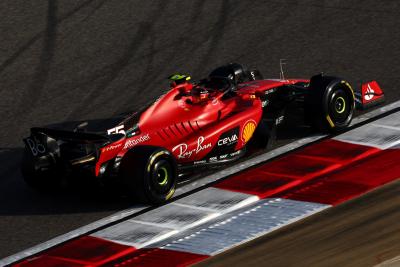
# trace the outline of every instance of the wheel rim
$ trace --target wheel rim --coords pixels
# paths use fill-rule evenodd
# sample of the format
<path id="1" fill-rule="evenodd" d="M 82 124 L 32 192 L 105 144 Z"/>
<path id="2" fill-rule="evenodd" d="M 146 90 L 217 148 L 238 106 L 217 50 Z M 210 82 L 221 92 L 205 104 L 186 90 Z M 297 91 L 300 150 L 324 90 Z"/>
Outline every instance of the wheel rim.
<path id="1" fill-rule="evenodd" d="M 335 124 L 339 125 L 344 124 L 347 122 L 350 115 L 352 111 L 351 108 L 349 95 L 342 89 L 337 90 L 332 93 L 329 103 L 329 115 L 331 119 Z"/>
<path id="2" fill-rule="evenodd" d="M 159 194 L 166 194 L 170 191 L 172 186 L 173 186 L 173 168 L 169 161 L 168 161 L 164 159 L 160 159 L 155 163 L 151 169 L 150 178 L 151 176 L 151 186 L 156 193 Z"/>
<path id="3" fill-rule="evenodd" d="M 160 168 L 157 172 L 158 179 L 157 180 L 158 184 L 162 186 L 166 184 L 168 181 L 169 176 L 168 173 L 167 169 L 165 167 L 161 167 L 163 168 Z"/>
<path id="4" fill-rule="evenodd" d="M 335 106 L 336 112 L 340 114 L 344 112 L 346 107 L 346 103 L 343 97 L 338 97 L 335 102 Z"/>

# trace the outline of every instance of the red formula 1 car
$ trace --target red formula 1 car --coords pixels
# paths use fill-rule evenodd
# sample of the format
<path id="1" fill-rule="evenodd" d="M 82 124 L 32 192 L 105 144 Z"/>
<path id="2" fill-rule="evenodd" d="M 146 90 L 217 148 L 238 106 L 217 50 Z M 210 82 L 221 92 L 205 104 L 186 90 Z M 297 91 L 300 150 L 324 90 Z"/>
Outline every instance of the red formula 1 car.
<path id="1" fill-rule="evenodd" d="M 22 166 L 23 175 L 28 184 L 39 188 L 55 182 L 64 174 L 79 173 L 89 174 L 98 180 L 111 179 L 119 182 L 127 193 L 142 202 L 161 203 L 171 198 L 175 191 L 178 175 L 182 170 L 210 164 L 219 164 L 237 159 L 243 155 L 247 147 L 251 145 L 266 148 L 274 136 L 275 129 L 285 118 L 285 107 L 293 101 L 303 102 L 305 121 L 311 126 L 323 131 L 337 132 L 347 127 L 351 122 L 356 104 L 361 107 L 377 103 L 383 99 L 383 94 L 376 82 L 371 82 L 364 85 L 360 94 L 355 95 L 349 83 L 339 78 L 320 74 L 309 79 L 263 79 L 258 70 L 247 70 L 242 65 L 233 63 L 214 69 L 207 78 L 196 83 L 188 82 L 189 77 L 182 75 L 174 75 L 170 90 L 160 97 L 152 104 L 140 111 L 116 118 L 113 125 L 102 131 L 91 132 L 87 123 L 80 124 L 72 131 L 61 130 L 49 128 L 32 128 L 30 136 L 24 139 L 26 151 Z"/>

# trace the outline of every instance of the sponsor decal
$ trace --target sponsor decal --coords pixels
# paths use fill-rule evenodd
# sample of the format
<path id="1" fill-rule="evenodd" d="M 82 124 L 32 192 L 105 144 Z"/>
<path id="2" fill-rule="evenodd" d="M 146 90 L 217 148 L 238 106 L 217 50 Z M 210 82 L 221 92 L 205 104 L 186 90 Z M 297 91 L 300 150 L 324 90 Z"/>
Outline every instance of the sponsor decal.
<path id="1" fill-rule="evenodd" d="M 31 138 L 27 138 L 25 139 L 26 143 L 30 149 L 33 156 L 37 156 L 39 154 L 44 154 L 46 151 L 46 149 L 44 145 L 39 142 L 36 138 L 37 137 L 33 137 L 33 139 Z"/>
<path id="2" fill-rule="evenodd" d="M 368 101 L 369 101 L 374 97 L 374 93 L 375 93 L 373 89 L 371 88 L 370 84 L 368 84 L 364 97 L 365 100 Z"/>
<path id="3" fill-rule="evenodd" d="M 253 120 L 248 120 L 244 125 L 242 132 L 242 139 L 244 143 L 247 143 L 251 138 L 256 128 L 256 122 Z"/>
<path id="4" fill-rule="evenodd" d="M 261 102 L 262 104 L 263 109 L 265 107 L 269 104 L 269 100 L 265 100 Z"/>
<path id="5" fill-rule="evenodd" d="M 234 143 L 237 143 L 238 137 L 236 134 L 231 135 L 233 136 L 226 137 L 222 139 L 218 140 L 218 141 L 217 145 L 220 146 L 226 145 L 230 145 Z"/>
<path id="6" fill-rule="evenodd" d="M 232 153 L 225 154 L 211 157 L 205 160 L 195 161 L 194 160 L 193 165 L 210 164 L 217 163 L 221 161 L 228 160 L 239 155 L 243 152 L 243 150 L 239 150 Z"/>
<path id="7" fill-rule="evenodd" d="M 239 139 L 240 133 L 240 127 L 238 126 L 234 128 L 232 128 L 222 133 L 218 138 L 215 145 L 210 153 L 207 154 L 207 158 L 220 155 L 230 153 L 234 151 L 235 151 L 235 147 L 240 138 Z"/>
<path id="8" fill-rule="evenodd" d="M 120 125 L 118 126 L 107 130 L 107 134 L 110 135 L 114 134 L 118 134 L 120 133 L 125 135 L 124 126 L 125 125 Z"/>
<path id="9" fill-rule="evenodd" d="M 228 157 L 228 154 L 223 154 L 225 155 L 220 155 L 220 159 L 224 159 Z"/>
<path id="10" fill-rule="evenodd" d="M 210 162 L 214 162 L 218 161 L 218 159 L 215 155 L 215 157 L 211 157 L 209 160 Z"/>
<path id="11" fill-rule="evenodd" d="M 243 151 L 241 150 L 239 150 L 237 151 L 229 154 L 230 158 L 231 157 L 238 155 Z"/>
<path id="12" fill-rule="evenodd" d="M 103 153 L 106 152 L 116 149 L 121 147 L 123 145 L 120 143 L 116 145 L 111 145 L 104 148 L 102 150 Z"/>
<path id="13" fill-rule="evenodd" d="M 205 139 L 203 136 L 199 136 L 201 137 L 198 137 L 197 144 L 196 148 L 189 150 L 188 151 L 188 146 L 186 143 L 182 143 L 176 146 L 172 149 L 172 152 L 178 151 L 178 158 L 183 159 L 190 158 L 195 154 L 197 154 L 206 149 L 211 148 L 211 142 L 204 144 Z"/>
<path id="14" fill-rule="evenodd" d="M 194 165 L 203 164 L 207 162 L 206 160 L 203 160 L 199 161 L 194 161 L 193 165 L 194 163 Z"/>
<path id="15" fill-rule="evenodd" d="M 151 139 L 148 133 L 146 134 L 134 139 L 130 139 L 126 141 L 124 148 L 125 149 L 130 148 L 136 145 L 150 140 Z"/>

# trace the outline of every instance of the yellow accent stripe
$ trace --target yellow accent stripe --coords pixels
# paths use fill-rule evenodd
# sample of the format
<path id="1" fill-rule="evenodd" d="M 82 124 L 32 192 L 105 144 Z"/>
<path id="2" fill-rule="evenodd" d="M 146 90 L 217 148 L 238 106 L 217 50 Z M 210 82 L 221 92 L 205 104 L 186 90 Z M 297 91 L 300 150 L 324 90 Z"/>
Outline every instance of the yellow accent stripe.
<path id="1" fill-rule="evenodd" d="M 347 82 L 342 80 L 341 83 L 343 83 L 347 85 L 350 89 L 352 93 L 353 99 L 352 107 L 354 110 L 355 106 L 355 98 L 356 100 L 355 96 L 354 91 L 350 84 Z"/>
<path id="2" fill-rule="evenodd" d="M 147 170 L 149 172 L 150 172 L 150 168 L 156 158 L 161 155 L 167 153 L 163 151 L 161 151 L 157 153 L 152 156 L 148 165 Z"/>
<path id="3" fill-rule="evenodd" d="M 350 84 L 347 82 L 343 80 L 340 82 L 342 83 L 348 86 L 348 87 L 351 91 L 353 96 L 353 101 L 355 98 L 354 91 Z"/>
<path id="4" fill-rule="evenodd" d="M 175 191 L 175 188 L 172 188 L 170 192 L 168 194 L 165 199 L 167 200 L 171 198 Z"/>
<path id="5" fill-rule="evenodd" d="M 336 127 L 335 126 L 329 115 L 327 115 L 326 118 L 329 123 L 331 127 L 332 128 Z"/>

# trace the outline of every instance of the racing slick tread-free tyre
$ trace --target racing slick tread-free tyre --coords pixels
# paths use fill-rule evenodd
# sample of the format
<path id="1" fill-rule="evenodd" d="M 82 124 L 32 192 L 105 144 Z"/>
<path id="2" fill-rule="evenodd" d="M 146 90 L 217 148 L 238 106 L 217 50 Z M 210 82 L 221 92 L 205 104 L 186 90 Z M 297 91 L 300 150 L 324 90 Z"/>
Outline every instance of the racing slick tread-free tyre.
<path id="1" fill-rule="evenodd" d="M 159 147 L 149 146 L 137 146 L 128 151 L 123 158 L 121 164 L 121 170 L 120 174 L 122 179 L 123 184 L 129 196 L 141 203 L 161 204 L 171 198 L 175 191 L 177 180 L 177 166 L 175 160 L 169 151 Z"/>
<path id="2" fill-rule="evenodd" d="M 355 103 L 353 90 L 349 84 L 349 83 L 337 77 L 329 76 L 324 76 L 322 74 L 311 77 L 309 92 L 305 97 L 305 113 L 306 121 L 314 128 L 318 131 L 336 133 L 348 127 L 353 117 Z"/>

